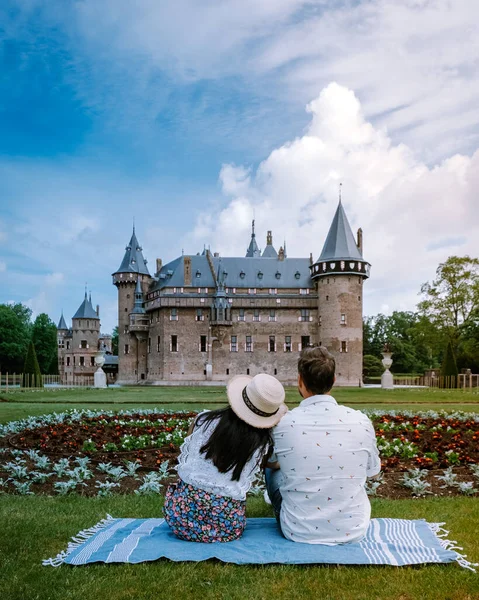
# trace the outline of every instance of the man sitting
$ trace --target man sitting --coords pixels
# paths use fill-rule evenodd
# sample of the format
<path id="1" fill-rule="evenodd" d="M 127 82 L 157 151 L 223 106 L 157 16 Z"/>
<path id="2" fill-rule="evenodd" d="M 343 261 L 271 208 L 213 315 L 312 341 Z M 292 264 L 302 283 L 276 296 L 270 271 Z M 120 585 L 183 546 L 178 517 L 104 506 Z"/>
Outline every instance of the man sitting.
<path id="1" fill-rule="evenodd" d="M 273 431 L 274 451 L 266 470 L 266 485 L 281 531 L 286 538 L 297 542 L 332 545 L 362 540 L 370 521 L 371 507 L 365 488 L 366 479 L 378 474 L 381 468 L 374 429 L 368 417 L 359 411 L 338 404 L 330 394 L 335 378 L 335 362 L 333 357 L 323 346 L 303 349 L 298 364 L 298 388 L 303 400 L 299 406 L 287 413 Z"/>

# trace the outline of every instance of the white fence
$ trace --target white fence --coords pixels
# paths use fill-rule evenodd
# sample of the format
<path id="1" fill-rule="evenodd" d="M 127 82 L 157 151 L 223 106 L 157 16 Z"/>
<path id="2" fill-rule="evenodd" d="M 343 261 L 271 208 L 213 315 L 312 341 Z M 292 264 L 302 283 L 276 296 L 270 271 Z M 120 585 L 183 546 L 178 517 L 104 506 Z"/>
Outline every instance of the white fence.
<path id="1" fill-rule="evenodd" d="M 9 373 L 0 373 L 0 391 L 6 392 L 20 390 L 18 389 L 42 389 L 35 385 L 35 380 L 34 375 L 26 374 L 26 385 L 22 388 L 23 374 Z M 94 385 L 94 380 L 93 376 L 75 376 L 63 382 L 60 375 L 42 375 L 43 385 L 45 387 L 90 387 Z"/>

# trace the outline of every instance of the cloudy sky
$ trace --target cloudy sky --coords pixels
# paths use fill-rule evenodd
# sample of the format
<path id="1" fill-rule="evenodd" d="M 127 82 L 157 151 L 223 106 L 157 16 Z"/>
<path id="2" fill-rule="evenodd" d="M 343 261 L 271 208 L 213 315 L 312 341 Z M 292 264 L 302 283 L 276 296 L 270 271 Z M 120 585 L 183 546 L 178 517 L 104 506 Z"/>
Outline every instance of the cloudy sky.
<path id="1" fill-rule="evenodd" d="M 63 308 L 68 322 L 82 300 L 86 282 L 101 310 L 103 331 L 110 332 L 116 321 L 116 291 L 109 276 L 119 265 L 135 219 L 138 237 L 152 268 L 157 256 L 168 262 L 182 252 L 195 253 L 207 245 L 224 255 L 243 255 L 248 244 L 251 218 L 255 214 L 259 241 L 264 245 L 265 231 L 272 228 L 276 247 L 286 238 L 289 256 L 318 256 L 337 204 L 339 182 L 343 182 L 343 201 L 353 229 L 364 228 L 365 258 L 372 263 L 372 275 L 365 287 L 365 314 L 415 308 L 421 283 L 432 279 L 437 265 L 451 255 L 479 254 L 479 3 L 469 0 L 177 0 L 2 0 L 0 12 L 0 302 L 21 301 L 57 320 Z"/>

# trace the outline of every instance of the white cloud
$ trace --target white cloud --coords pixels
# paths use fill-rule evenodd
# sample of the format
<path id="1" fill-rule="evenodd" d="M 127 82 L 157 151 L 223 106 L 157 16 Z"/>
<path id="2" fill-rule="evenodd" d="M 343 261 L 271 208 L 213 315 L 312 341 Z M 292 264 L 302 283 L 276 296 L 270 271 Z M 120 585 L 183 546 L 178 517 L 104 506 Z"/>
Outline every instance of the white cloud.
<path id="1" fill-rule="evenodd" d="M 194 234 L 198 239 L 208 237 L 215 249 L 226 255 L 242 255 L 249 239 L 249 225 L 254 210 L 256 216 L 258 239 L 269 229 L 274 230 L 276 247 L 286 238 L 289 256 L 319 256 L 337 204 L 339 182 L 343 182 L 343 200 L 353 231 L 361 226 L 364 232 L 365 258 L 373 264 L 372 276 L 365 289 L 366 301 L 365 312 L 371 314 L 382 309 L 414 308 L 421 283 L 433 277 L 437 264 L 452 252 L 477 254 L 479 224 L 473 213 L 477 210 L 476 190 L 479 178 L 479 150 L 471 157 L 455 155 L 431 167 L 418 160 L 406 145 L 393 143 L 384 129 L 378 129 L 365 119 L 360 103 L 353 92 L 332 82 L 307 107 L 311 120 L 304 134 L 276 149 L 252 172 L 240 167 L 222 166 L 220 181 L 227 202 L 214 218 L 205 210 L 200 216 Z"/>

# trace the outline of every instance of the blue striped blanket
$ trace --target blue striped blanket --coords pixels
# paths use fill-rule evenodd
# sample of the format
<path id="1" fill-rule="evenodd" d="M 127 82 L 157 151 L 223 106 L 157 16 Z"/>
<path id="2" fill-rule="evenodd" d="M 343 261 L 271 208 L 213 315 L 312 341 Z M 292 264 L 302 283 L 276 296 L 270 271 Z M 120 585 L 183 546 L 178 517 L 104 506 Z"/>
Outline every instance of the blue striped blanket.
<path id="1" fill-rule="evenodd" d="M 235 564 L 267 564 L 272 563 L 295 564 L 391 565 L 399 566 L 429 563 L 445 563 L 458 562 L 461 566 L 473 570 L 476 565 L 467 561 L 465 556 L 459 553 L 455 542 L 446 539 L 447 531 L 442 528 L 443 523 L 428 523 L 424 520 L 372 519 L 366 536 L 361 542 L 333 546 L 313 545 L 288 541 L 280 533 L 273 518 L 248 519 L 246 529 L 241 539 L 227 543 L 194 543 L 178 540 L 161 517 L 156 519 L 113 518 L 109 516 L 90 529 L 82 531 L 73 538 L 67 549 L 56 557 L 43 561 L 43 565 L 58 566 L 64 563 L 71 565 L 83 565 L 100 562 L 107 563 L 137 563 L 165 558 L 174 561 L 201 561 L 213 558 Z"/>

